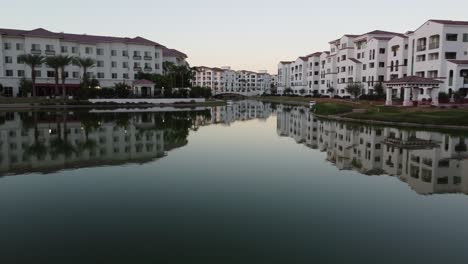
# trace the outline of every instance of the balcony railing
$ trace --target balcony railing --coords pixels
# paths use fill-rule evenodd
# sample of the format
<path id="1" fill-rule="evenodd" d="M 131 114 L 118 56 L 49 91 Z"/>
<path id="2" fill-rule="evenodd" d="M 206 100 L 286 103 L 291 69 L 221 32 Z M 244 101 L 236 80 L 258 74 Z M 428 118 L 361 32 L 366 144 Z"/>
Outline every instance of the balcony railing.
<path id="1" fill-rule="evenodd" d="M 135 60 L 141 60 L 141 58 L 143 57 L 139 56 L 134 55 L 133 58 Z"/>
<path id="2" fill-rule="evenodd" d="M 431 43 L 429 44 L 429 48 L 430 50 L 434 49 L 438 49 L 440 47 L 439 43 Z"/>
<path id="3" fill-rule="evenodd" d="M 426 45 L 418 45 L 417 47 L 417 51 L 425 51 L 426 49 Z"/>
<path id="4" fill-rule="evenodd" d="M 134 69 L 133 67 L 134 71 L 140 71 L 143 69 L 140 67 L 134 67 Z"/>
<path id="5" fill-rule="evenodd" d="M 48 55 L 55 55 L 55 50 L 45 50 L 45 54 Z"/>
<path id="6" fill-rule="evenodd" d="M 31 49 L 31 54 L 37 54 L 35 55 L 40 54 L 43 52 L 39 49 Z"/>
<path id="7" fill-rule="evenodd" d="M 151 72 L 152 70 L 152 68 L 150 67 L 145 67 L 144 70 L 146 72 Z"/>
<path id="8" fill-rule="evenodd" d="M 150 56 L 144 56 L 144 60 L 152 60 L 152 57 Z"/>

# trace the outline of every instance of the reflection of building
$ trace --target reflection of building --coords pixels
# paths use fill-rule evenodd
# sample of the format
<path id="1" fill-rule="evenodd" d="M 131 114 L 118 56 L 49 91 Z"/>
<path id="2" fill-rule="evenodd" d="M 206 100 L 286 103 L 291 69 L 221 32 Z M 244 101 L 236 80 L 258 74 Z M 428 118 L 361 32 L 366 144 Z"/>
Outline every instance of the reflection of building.
<path id="1" fill-rule="evenodd" d="M 352 169 L 368 175 L 375 175 L 388 174 L 394 176 L 407 183 L 418 193 L 422 194 L 443 193 L 455 193 L 460 192 L 468 194 L 468 156 L 467 147 L 463 138 L 435 132 L 413 131 L 384 127 L 376 127 L 316 119 L 308 109 L 300 107 L 292 107 L 284 106 L 278 108 L 277 130 L 279 135 L 291 137 L 297 142 L 321 151 L 326 152 L 328 161 L 336 165 L 339 169 L 348 170 Z"/>
<path id="2" fill-rule="evenodd" d="M 236 102 L 232 105 L 217 107 L 212 108 L 212 123 L 220 123 L 228 125 L 237 121 L 243 121 L 257 119 L 266 119 L 271 115 L 272 111 L 270 104 L 257 101 L 253 100 L 245 100 Z"/>
<path id="3" fill-rule="evenodd" d="M 144 163 L 165 156 L 166 151 L 183 146 L 187 143 L 188 130 L 211 122 L 208 112 L 141 113 L 135 114 L 122 113 L 116 114 L 87 114 L 83 116 L 78 113 L 62 113 L 58 112 L 51 114 L 43 113 L 34 117 L 31 113 L 22 114 L 16 113 L 7 113 L 2 119 L 6 120 L 0 127 L 0 174 L 15 174 L 29 172 L 46 172 L 69 168 L 109 165 L 127 163 Z"/>

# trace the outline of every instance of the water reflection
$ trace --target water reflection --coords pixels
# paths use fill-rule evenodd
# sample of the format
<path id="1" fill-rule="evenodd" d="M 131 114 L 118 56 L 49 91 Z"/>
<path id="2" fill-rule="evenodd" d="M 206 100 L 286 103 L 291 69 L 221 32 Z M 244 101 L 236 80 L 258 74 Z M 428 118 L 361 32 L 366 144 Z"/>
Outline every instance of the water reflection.
<path id="1" fill-rule="evenodd" d="M 326 153 L 327 160 L 341 170 L 354 170 L 367 175 L 389 175 L 394 176 L 406 183 L 415 191 L 420 194 L 451 193 L 461 193 L 468 194 L 468 160 L 467 145 L 463 136 L 446 134 L 438 132 L 409 130 L 387 127 L 377 127 L 324 120 L 318 119 L 305 108 L 297 107 L 279 106 L 277 113 L 277 131 L 279 135 L 293 138 L 296 142 Z"/>
<path id="2" fill-rule="evenodd" d="M 247 100 L 234 103 L 233 105 L 194 110 L 187 109 L 144 112 L 105 112 L 100 113 L 83 111 L 71 112 L 17 112 L 0 114 L 0 176 L 30 173 L 48 173 L 71 168 L 80 168 L 131 163 L 146 163 L 169 155 L 169 151 L 188 145 L 189 131 L 196 131 L 203 126 L 219 124 L 228 126 L 238 121 L 257 120 L 265 120 L 271 116 L 277 116 L 277 132 L 279 136 L 292 138 L 299 144 L 303 144 L 314 150 L 326 153 L 326 160 L 341 170 L 353 170 L 366 175 L 392 175 L 406 183 L 416 192 L 420 194 L 451 193 L 468 193 L 468 153 L 464 136 L 431 131 L 421 131 L 397 128 L 360 125 L 317 119 L 307 108 L 268 104 L 256 101 Z"/>

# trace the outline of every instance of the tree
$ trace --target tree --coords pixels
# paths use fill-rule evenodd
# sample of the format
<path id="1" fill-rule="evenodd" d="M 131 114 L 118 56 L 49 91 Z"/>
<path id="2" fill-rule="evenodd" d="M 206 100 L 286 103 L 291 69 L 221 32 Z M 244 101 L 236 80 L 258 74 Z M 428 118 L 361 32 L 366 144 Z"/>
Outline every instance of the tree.
<path id="1" fill-rule="evenodd" d="M 35 97 L 36 95 L 36 68 L 40 66 L 45 62 L 45 58 L 40 55 L 24 54 L 19 56 L 19 59 L 31 68 L 31 72 L 32 90 L 32 96 Z"/>
<path id="2" fill-rule="evenodd" d="M 47 57 L 45 60 L 47 66 L 53 69 L 54 69 L 54 74 L 55 86 L 54 84 L 55 91 L 55 95 L 58 95 L 59 91 L 58 92 L 59 80 L 59 76 L 60 62 L 58 57 L 57 56 L 53 56 L 51 57 Z"/>
<path id="3" fill-rule="evenodd" d="M 384 91 L 384 87 L 383 87 L 382 83 L 378 82 L 380 83 L 376 83 L 373 88 L 374 88 L 374 91 L 377 95 L 379 99 L 384 97 L 385 95 Z"/>
<path id="4" fill-rule="evenodd" d="M 329 87 L 327 90 L 327 92 L 331 94 L 332 96 L 334 93 L 335 89 L 333 87 Z"/>
<path id="5" fill-rule="evenodd" d="M 291 88 L 287 88 L 284 90 L 284 94 L 287 95 L 292 94 L 293 90 Z"/>
<path id="6" fill-rule="evenodd" d="M 56 56 L 60 70 L 61 75 L 62 87 L 63 98 L 65 101 L 67 94 L 65 83 L 67 77 L 65 71 L 65 67 L 71 64 L 73 60 L 73 57 L 61 55 Z"/>
<path id="7" fill-rule="evenodd" d="M 96 62 L 94 59 L 90 58 L 85 58 L 75 57 L 72 59 L 72 63 L 77 66 L 81 68 L 83 72 L 82 78 L 82 82 L 81 80 L 83 86 L 88 87 L 89 83 L 88 84 L 89 79 L 88 77 L 87 70 L 94 67 L 96 63 Z"/>
<path id="8" fill-rule="evenodd" d="M 22 97 L 23 96 L 27 96 L 27 94 L 31 92 L 32 88 L 32 81 L 29 80 L 25 78 L 23 78 L 20 80 L 19 87 L 19 91 Z"/>
<path id="9" fill-rule="evenodd" d="M 118 98 L 128 98 L 129 94 L 130 96 L 130 91 L 131 87 L 125 83 L 116 83 L 114 87 L 116 94 Z"/>
<path id="10" fill-rule="evenodd" d="M 346 87 L 346 91 L 350 94 L 356 99 L 358 99 L 359 96 L 362 92 L 362 84 L 358 83 L 351 83 L 353 84 L 348 84 Z"/>
<path id="11" fill-rule="evenodd" d="M 306 90 L 304 89 L 302 89 L 298 92 L 302 95 L 304 95 L 306 92 Z"/>

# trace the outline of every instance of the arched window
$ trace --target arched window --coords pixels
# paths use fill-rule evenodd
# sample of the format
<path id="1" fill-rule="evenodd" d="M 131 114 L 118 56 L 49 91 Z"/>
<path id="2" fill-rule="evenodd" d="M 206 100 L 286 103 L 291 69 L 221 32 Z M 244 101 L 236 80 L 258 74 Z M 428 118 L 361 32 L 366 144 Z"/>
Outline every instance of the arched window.
<path id="1" fill-rule="evenodd" d="M 397 60 L 396 63 L 396 71 L 400 70 L 399 69 L 399 60 Z"/>
<path id="2" fill-rule="evenodd" d="M 453 86 L 453 80 L 454 74 L 453 70 L 450 70 L 449 75 L 449 86 Z"/>

